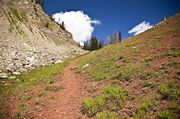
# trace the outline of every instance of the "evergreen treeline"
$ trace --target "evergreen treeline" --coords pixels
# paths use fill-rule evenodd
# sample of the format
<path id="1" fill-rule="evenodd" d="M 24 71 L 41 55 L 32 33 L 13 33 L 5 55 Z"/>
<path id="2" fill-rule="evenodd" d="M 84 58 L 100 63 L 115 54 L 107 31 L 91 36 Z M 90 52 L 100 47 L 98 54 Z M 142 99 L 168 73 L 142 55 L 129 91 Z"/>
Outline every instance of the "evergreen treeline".
<path id="1" fill-rule="evenodd" d="M 97 50 L 103 47 L 104 47 L 104 42 L 102 40 L 98 41 L 98 40 L 95 36 L 91 36 L 93 37 L 89 40 L 91 41 L 88 41 L 84 42 L 84 46 L 83 49 L 85 50 L 94 51 L 92 50 Z"/>

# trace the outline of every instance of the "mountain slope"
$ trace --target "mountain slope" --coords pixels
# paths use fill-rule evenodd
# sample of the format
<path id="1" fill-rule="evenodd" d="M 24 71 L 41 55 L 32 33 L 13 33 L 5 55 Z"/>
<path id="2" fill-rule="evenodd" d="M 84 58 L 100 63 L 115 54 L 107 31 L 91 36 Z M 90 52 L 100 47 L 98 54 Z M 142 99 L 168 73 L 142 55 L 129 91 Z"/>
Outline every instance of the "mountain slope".
<path id="1" fill-rule="evenodd" d="M 42 65 L 46 65 L 58 62 L 76 54 L 78 54 L 84 51 L 79 48 L 77 44 L 72 39 L 72 35 L 68 32 L 63 30 L 45 14 L 43 10 L 39 4 L 34 0 L 0 0 L 0 58 L 0 71 L 5 73 L 1 73 L 1 77 L 6 77 L 7 74 L 11 74 L 14 72 L 20 72 Z"/>
<path id="2" fill-rule="evenodd" d="M 179 89 L 180 85 L 180 39 L 180 14 L 176 14 L 176 16 L 171 17 L 159 24 L 155 26 L 151 29 L 141 34 L 140 34 L 116 44 L 111 44 L 100 50 L 92 52 L 85 56 L 81 58 L 77 64 L 77 72 L 82 73 L 86 76 L 86 78 L 93 82 L 96 82 L 97 84 L 91 87 L 92 95 L 84 100 L 82 107 L 82 112 L 90 116 L 94 116 L 100 119 L 103 118 L 129 118 L 131 117 L 139 119 L 140 118 L 146 118 L 175 119 L 179 118 L 180 106 L 179 107 L 180 91 Z"/>

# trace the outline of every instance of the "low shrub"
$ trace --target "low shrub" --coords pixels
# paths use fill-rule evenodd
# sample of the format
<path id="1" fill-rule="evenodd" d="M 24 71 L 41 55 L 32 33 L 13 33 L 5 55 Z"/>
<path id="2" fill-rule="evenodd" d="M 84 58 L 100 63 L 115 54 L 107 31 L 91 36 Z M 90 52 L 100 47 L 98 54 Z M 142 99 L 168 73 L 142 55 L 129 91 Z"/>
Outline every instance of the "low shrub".
<path id="1" fill-rule="evenodd" d="M 108 86 L 104 89 L 103 93 L 98 96 L 99 97 L 93 98 L 88 98 L 84 99 L 83 104 L 83 109 L 84 113 L 85 113 L 89 116 L 93 116 L 104 111 L 110 110 L 111 111 L 116 111 L 122 108 L 124 103 L 126 92 L 121 87 L 117 86 L 114 86 L 110 85 Z M 101 116 L 103 116 L 102 114 L 104 113 L 102 113 Z"/>

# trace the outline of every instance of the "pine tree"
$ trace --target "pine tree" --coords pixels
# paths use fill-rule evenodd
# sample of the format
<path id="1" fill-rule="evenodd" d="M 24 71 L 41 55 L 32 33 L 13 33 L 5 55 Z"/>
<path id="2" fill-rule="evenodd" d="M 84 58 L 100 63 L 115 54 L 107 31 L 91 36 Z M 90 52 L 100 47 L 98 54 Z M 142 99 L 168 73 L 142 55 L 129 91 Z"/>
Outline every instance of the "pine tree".
<path id="1" fill-rule="evenodd" d="M 104 47 L 104 43 L 103 40 L 100 40 L 99 42 L 98 49 L 100 49 L 100 48 Z"/>
<path id="2" fill-rule="evenodd" d="M 83 49 L 85 50 L 89 50 L 89 43 L 90 42 L 86 41 L 84 43 Z"/>
<path id="3" fill-rule="evenodd" d="M 91 41 L 91 45 L 90 49 L 91 51 L 99 49 L 98 48 L 98 41 L 96 37 L 94 36 L 92 36 Z"/>
<path id="4" fill-rule="evenodd" d="M 97 50 L 103 47 L 104 47 L 104 41 L 102 40 L 101 39 L 98 43 L 98 39 L 94 36 L 93 35 L 89 41 L 85 41 L 84 44 L 83 49 L 85 50 L 94 51 L 92 50 Z"/>

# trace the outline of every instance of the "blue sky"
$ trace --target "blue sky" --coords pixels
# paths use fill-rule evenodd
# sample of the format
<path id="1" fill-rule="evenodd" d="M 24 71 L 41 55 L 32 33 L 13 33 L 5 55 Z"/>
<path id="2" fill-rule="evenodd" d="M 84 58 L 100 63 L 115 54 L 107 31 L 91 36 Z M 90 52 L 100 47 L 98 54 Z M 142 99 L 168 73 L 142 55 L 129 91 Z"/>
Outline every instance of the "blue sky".
<path id="1" fill-rule="evenodd" d="M 115 31 L 121 31 L 122 35 L 123 38 L 127 38 L 133 35 L 128 33 L 128 31 L 132 29 L 135 26 L 144 21 L 148 22 L 152 25 L 156 24 L 158 22 L 165 16 L 171 16 L 180 11 L 180 0 L 52 0 L 43 0 L 45 1 L 44 8 L 47 13 L 51 16 L 55 13 L 63 12 L 68 11 L 78 11 L 78 10 L 82 11 L 90 17 L 90 18 L 100 20 L 102 24 L 100 25 L 95 26 L 93 34 L 94 35 L 98 37 L 98 39 L 104 39 L 107 37 L 105 36 L 109 36 Z"/>

